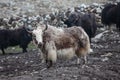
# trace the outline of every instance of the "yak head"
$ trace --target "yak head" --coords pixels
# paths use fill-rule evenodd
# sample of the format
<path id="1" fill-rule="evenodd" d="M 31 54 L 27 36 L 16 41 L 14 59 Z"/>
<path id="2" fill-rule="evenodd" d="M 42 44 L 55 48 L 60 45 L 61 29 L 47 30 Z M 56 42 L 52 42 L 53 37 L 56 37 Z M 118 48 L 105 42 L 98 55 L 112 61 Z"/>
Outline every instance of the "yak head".
<path id="1" fill-rule="evenodd" d="M 32 33 L 33 41 L 35 44 L 36 45 L 39 47 L 40 46 L 42 46 L 43 42 L 43 33 L 47 30 L 48 26 L 46 23 L 46 25 L 44 24 L 39 24 L 38 23 L 37 28 L 33 29 L 33 31 L 29 31 Z"/>

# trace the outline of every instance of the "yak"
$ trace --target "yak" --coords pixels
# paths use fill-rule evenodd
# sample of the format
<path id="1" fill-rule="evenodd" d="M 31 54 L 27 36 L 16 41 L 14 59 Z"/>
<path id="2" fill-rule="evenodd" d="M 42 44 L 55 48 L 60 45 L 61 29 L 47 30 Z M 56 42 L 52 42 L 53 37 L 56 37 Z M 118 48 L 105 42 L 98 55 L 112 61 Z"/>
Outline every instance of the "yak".
<path id="1" fill-rule="evenodd" d="M 81 26 L 85 31 L 88 35 L 90 39 L 91 42 L 91 38 L 94 37 L 98 26 L 96 22 L 96 19 L 94 14 L 92 13 L 86 13 L 84 14 L 76 12 L 72 12 L 74 13 L 71 13 L 66 21 L 63 22 L 69 27 L 76 26 Z"/>
<path id="2" fill-rule="evenodd" d="M 50 68 L 57 59 L 57 57 L 61 57 L 59 56 L 65 57 L 65 59 L 70 59 L 74 56 L 77 56 L 78 57 L 77 62 L 79 65 L 79 57 L 82 56 L 84 57 L 84 63 L 88 62 L 87 61 L 86 56 L 90 51 L 90 45 L 89 38 L 85 31 L 80 27 L 76 27 L 76 26 L 68 28 L 58 28 L 54 26 L 48 25 L 45 26 L 44 24 L 40 24 L 38 27 L 31 32 L 34 36 L 33 41 L 35 42 L 39 49 L 41 49 L 43 58 L 46 62 L 47 68 Z"/>
<path id="3" fill-rule="evenodd" d="M 28 32 L 27 31 L 25 27 L 20 27 L 20 28 L 11 30 L 9 29 L 0 29 L 0 49 L 1 49 L 3 54 L 5 54 L 5 53 L 4 49 L 8 48 L 10 46 L 14 46 L 19 45 L 23 50 L 23 52 L 27 52 L 26 47 L 27 49 L 27 47 L 30 42 L 31 40 L 32 42 L 32 34 Z"/>
<path id="4" fill-rule="evenodd" d="M 101 20 L 104 25 L 108 25 L 110 27 L 111 24 L 116 24 L 117 29 L 120 31 L 120 3 L 116 4 L 118 5 L 114 4 L 106 4 L 103 10 L 102 11 L 101 16 Z"/>

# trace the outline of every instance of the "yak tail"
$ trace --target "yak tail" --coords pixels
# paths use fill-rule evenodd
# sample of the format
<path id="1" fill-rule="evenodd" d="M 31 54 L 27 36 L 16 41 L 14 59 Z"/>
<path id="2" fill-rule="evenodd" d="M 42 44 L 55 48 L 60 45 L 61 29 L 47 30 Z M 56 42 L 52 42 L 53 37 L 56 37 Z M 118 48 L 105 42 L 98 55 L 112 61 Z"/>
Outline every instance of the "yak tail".
<path id="1" fill-rule="evenodd" d="M 86 49 L 88 55 L 91 51 L 90 42 L 90 40 L 87 34 L 85 35 L 87 35 L 86 38 L 86 45 L 85 49 Z"/>
<path id="2" fill-rule="evenodd" d="M 55 44 L 53 41 L 50 41 L 46 43 L 47 56 L 47 60 L 49 60 L 53 62 L 56 62 L 57 58 L 57 56 Z"/>
<path id="3" fill-rule="evenodd" d="M 84 47 L 83 53 L 89 54 L 91 52 L 90 41 L 89 37 L 86 32 L 82 29 L 83 35 L 84 33 L 85 38 L 83 38 L 82 43 L 81 42 L 83 49 Z"/>

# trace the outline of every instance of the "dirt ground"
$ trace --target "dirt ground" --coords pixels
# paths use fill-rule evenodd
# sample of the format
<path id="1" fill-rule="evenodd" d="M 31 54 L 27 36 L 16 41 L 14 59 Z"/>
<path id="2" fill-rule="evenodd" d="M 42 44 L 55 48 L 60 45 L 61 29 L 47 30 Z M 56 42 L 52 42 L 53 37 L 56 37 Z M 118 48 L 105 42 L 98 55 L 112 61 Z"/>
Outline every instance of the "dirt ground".
<path id="1" fill-rule="evenodd" d="M 40 56 L 40 55 L 37 49 L 31 50 L 28 51 L 30 52 L 24 53 L 8 54 L 4 55 L 0 55 L 0 80 L 120 80 L 120 32 L 115 31 L 111 32 L 107 31 L 109 32 L 104 33 L 104 34 L 100 39 L 96 40 L 93 39 L 91 44 L 93 51 L 93 52 L 88 55 L 88 62 L 86 66 L 83 66 L 82 63 L 82 58 L 81 60 L 81 64 L 79 65 L 76 64 L 76 57 L 70 60 L 59 59 L 55 65 L 51 68 L 49 69 L 45 69 L 45 67 L 46 67 L 44 63 L 41 63 Z"/>

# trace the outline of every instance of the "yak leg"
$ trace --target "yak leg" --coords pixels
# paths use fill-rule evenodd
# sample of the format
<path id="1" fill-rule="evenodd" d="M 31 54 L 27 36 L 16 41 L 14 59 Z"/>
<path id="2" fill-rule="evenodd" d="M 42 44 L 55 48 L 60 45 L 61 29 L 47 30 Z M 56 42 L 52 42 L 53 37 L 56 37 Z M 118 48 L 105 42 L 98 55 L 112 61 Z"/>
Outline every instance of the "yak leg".
<path id="1" fill-rule="evenodd" d="M 41 57 L 39 57 L 43 60 L 40 62 L 44 63 L 45 62 L 44 55 L 45 54 L 41 53 L 40 54 Z"/>
<path id="2" fill-rule="evenodd" d="M 1 49 L 3 54 L 5 54 L 5 52 L 3 48 Z"/>
<path id="3" fill-rule="evenodd" d="M 79 61 L 81 60 L 79 58 L 82 57 L 83 57 L 84 61 L 83 64 L 86 64 L 87 62 L 87 58 L 86 54 L 87 54 L 85 50 L 82 48 L 81 49 L 76 51 L 76 56 L 77 54 L 78 59 L 77 60 L 77 64 L 81 63 Z"/>
<path id="4" fill-rule="evenodd" d="M 82 56 L 84 57 L 84 63 L 82 64 L 87 64 L 87 56 L 86 55 Z"/>
<path id="5" fill-rule="evenodd" d="M 24 47 L 22 52 L 24 53 L 27 52 L 26 47 Z"/>
<path id="6" fill-rule="evenodd" d="M 80 64 L 80 60 L 81 54 L 80 55 L 78 50 L 76 53 L 77 57 L 77 64 Z"/>
<path id="7" fill-rule="evenodd" d="M 111 33 L 113 31 L 112 28 L 113 25 L 109 25 L 108 27 Z"/>
<path id="8" fill-rule="evenodd" d="M 57 58 L 57 54 L 55 44 L 53 41 L 49 41 L 51 42 L 47 42 L 45 46 L 47 51 L 46 56 L 47 69 L 48 68 L 50 68 L 53 64 L 53 62 L 56 62 Z"/>
<path id="9" fill-rule="evenodd" d="M 110 31 L 111 33 L 112 31 L 111 25 L 106 25 L 105 28 L 106 29 Z"/>
<path id="10" fill-rule="evenodd" d="M 27 45 L 22 44 L 19 46 L 23 49 L 22 50 L 23 53 L 27 52 L 26 47 L 27 49 Z"/>
<path id="11" fill-rule="evenodd" d="M 53 64 L 52 60 L 46 60 L 47 68 L 50 68 Z"/>
<path id="12" fill-rule="evenodd" d="M 87 57 L 85 56 L 83 56 L 84 60 L 83 64 L 86 64 L 87 62 Z M 80 64 L 80 58 L 78 56 L 77 60 L 77 64 Z"/>
<path id="13" fill-rule="evenodd" d="M 84 62 L 82 66 L 82 68 L 88 67 L 88 68 L 90 67 L 86 65 L 87 63 L 87 56 L 86 55 L 82 56 L 84 57 Z"/>
<path id="14" fill-rule="evenodd" d="M 40 50 L 42 49 L 39 49 L 40 55 L 40 59 L 42 60 L 41 63 L 44 63 L 45 61 L 45 57 L 46 59 L 45 54 L 42 54 L 44 53 Z"/>
<path id="15" fill-rule="evenodd" d="M 117 24 L 116 26 L 118 30 L 119 32 L 120 30 L 120 26 Z"/>
<path id="16" fill-rule="evenodd" d="M 80 58 L 77 58 L 77 64 L 80 64 Z"/>

